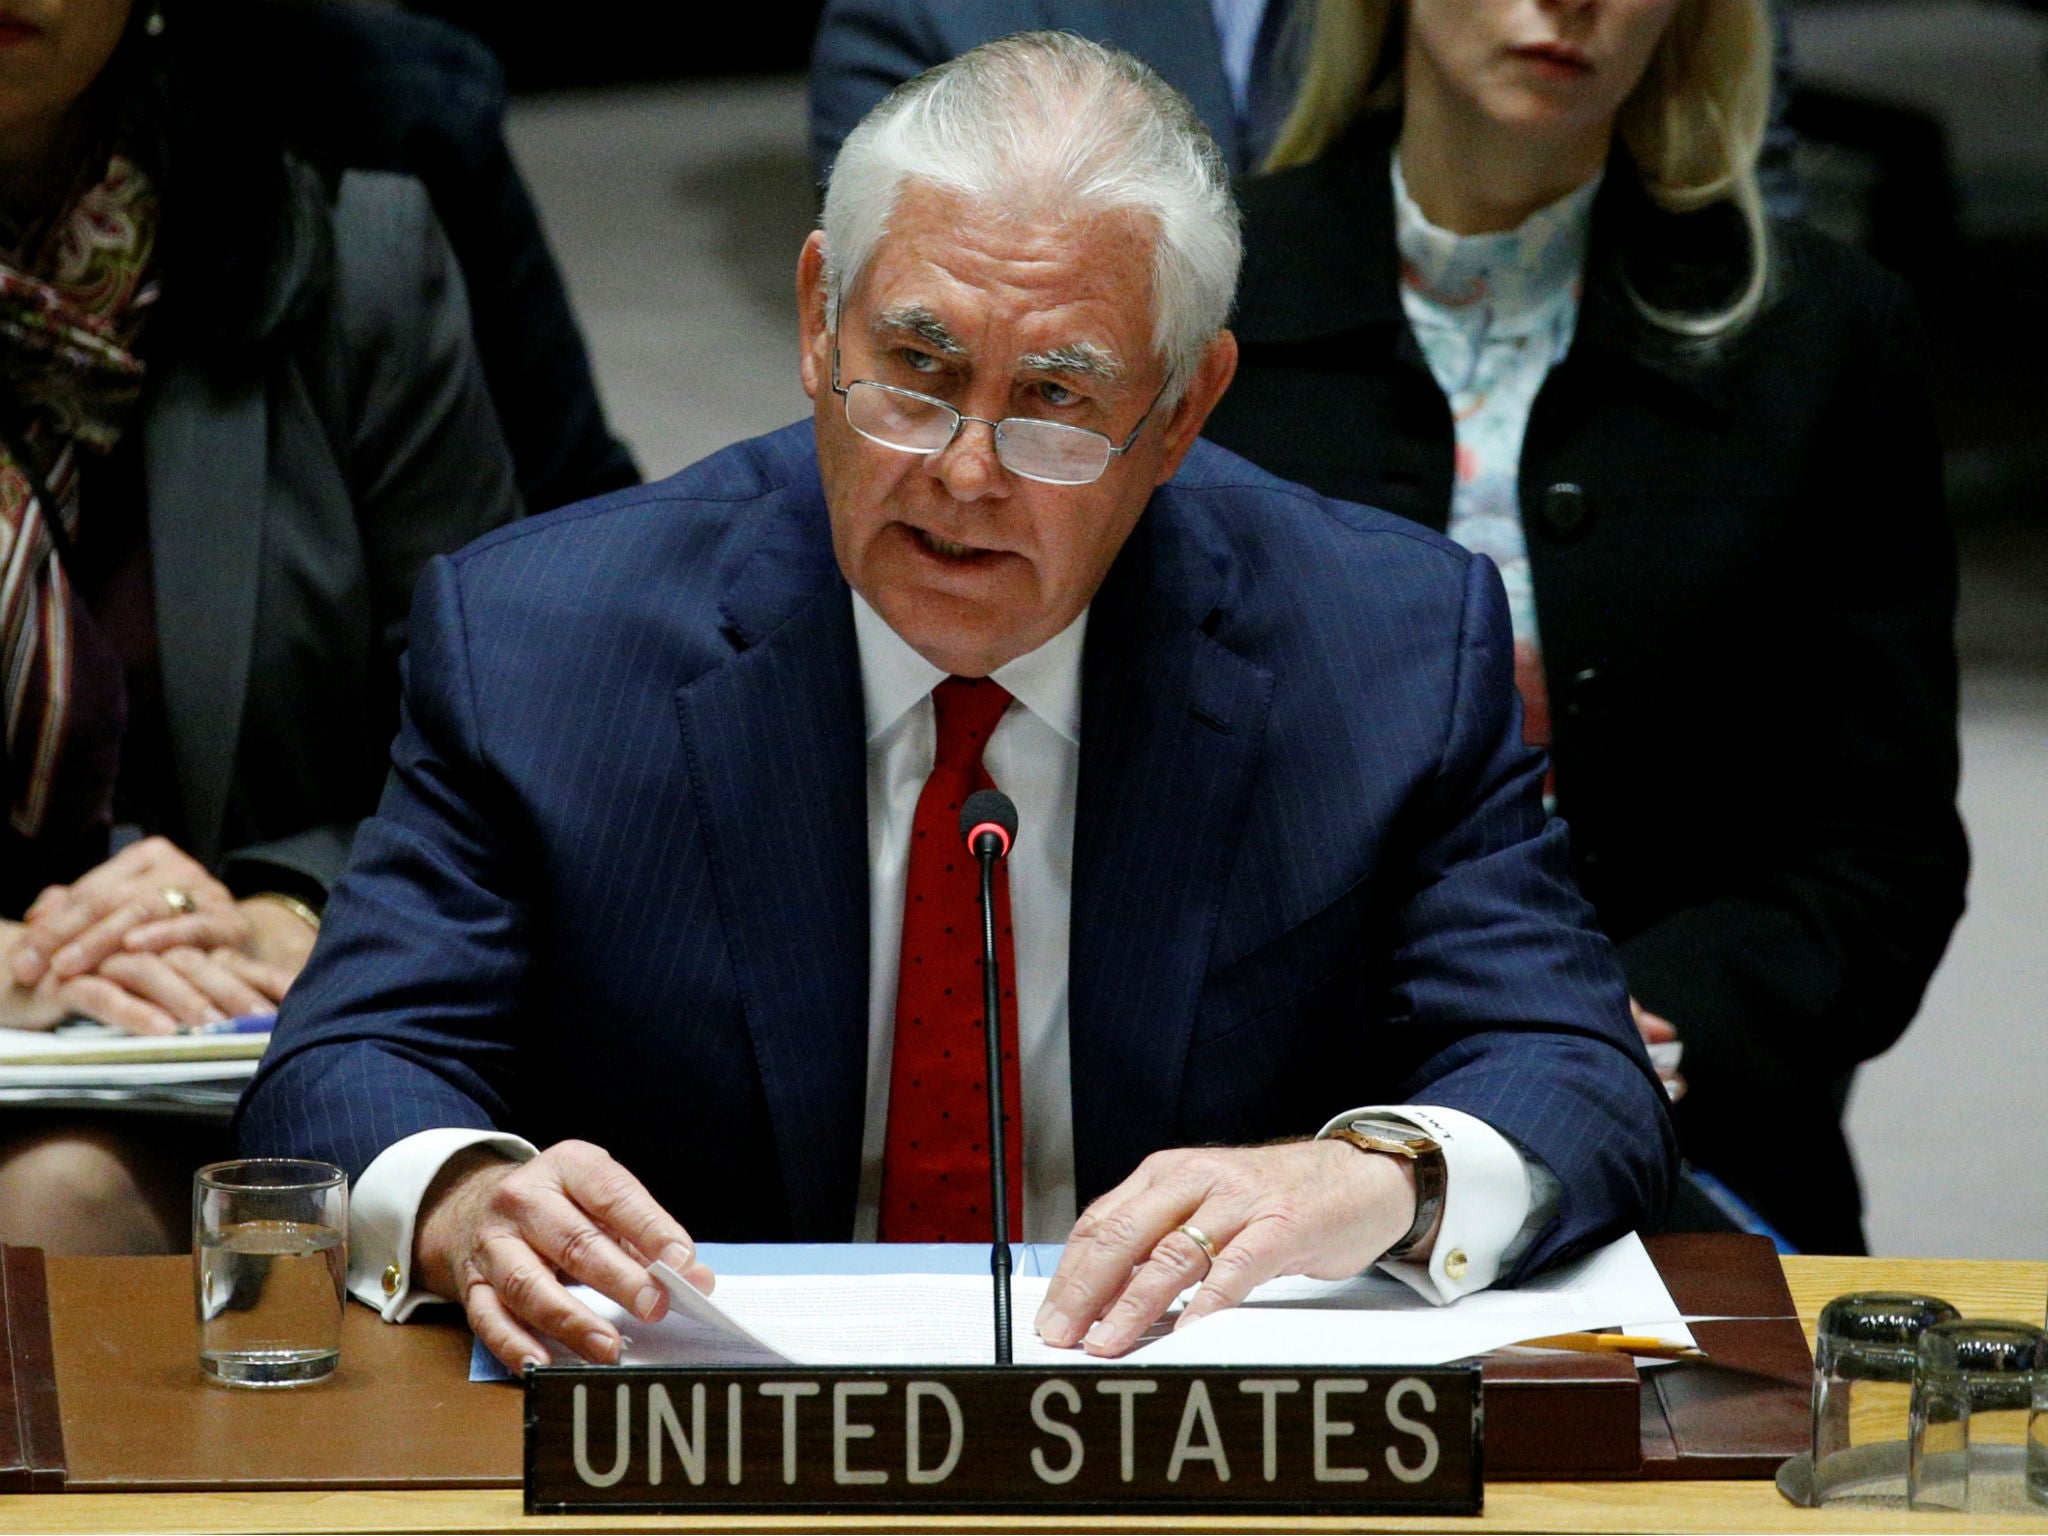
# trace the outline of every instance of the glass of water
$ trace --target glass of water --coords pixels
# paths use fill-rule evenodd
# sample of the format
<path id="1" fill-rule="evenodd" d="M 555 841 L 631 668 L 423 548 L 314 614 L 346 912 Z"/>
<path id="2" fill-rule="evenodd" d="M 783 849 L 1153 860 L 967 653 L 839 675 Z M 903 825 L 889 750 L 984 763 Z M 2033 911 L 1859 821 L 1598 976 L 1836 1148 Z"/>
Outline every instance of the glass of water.
<path id="1" fill-rule="evenodd" d="M 2026 1486 L 2029 1498 L 2036 1504 L 2048 1506 L 2048 1326 L 2044 1326 L 2043 1338 L 2037 1343 L 2026 1454 Z"/>
<path id="2" fill-rule="evenodd" d="M 1812 1404 L 1813 1501 L 1818 1505 L 1842 1501 L 1904 1508 L 1908 1494 L 1910 1407 L 1920 1338 L 1930 1327 L 1959 1318 L 1957 1309 L 1940 1298 L 1912 1293 L 1864 1292 L 1837 1297 L 1822 1310 L 1817 1331 Z"/>
<path id="3" fill-rule="evenodd" d="M 319 1161 L 259 1158 L 210 1164 L 195 1174 L 193 1232 L 194 1276 L 202 1371 L 219 1381 L 240 1386 L 289 1386 L 324 1380 L 337 1366 L 346 1269 L 347 1178 L 340 1168 Z"/>
<path id="4" fill-rule="evenodd" d="M 1926 1329 L 1920 1340 L 1912 1395 L 1909 1502 L 1914 1510 L 1941 1509 L 1976 1512 L 2026 1513 L 2020 1498 L 2036 1355 L 2042 1343 L 2042 1330 L 2027 1323 L 1971 1320 L 1941 1323 Z"/>

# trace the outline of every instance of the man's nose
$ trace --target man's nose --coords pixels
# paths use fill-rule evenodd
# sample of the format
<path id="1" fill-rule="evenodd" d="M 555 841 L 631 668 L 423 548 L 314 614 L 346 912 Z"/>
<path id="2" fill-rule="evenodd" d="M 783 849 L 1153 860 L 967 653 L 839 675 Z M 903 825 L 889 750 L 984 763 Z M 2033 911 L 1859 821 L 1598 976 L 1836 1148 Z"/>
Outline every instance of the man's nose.
<path id="1" fill-rule="evenodd" d="M 955 500 L 970 501 L 1009 495 L 1009 475 L 1000 462 L 995 445 L 995 426 L 990 422 L 975 418 L 963 419 L 950 444 L 925 459 L 926 470 L 939 480 Z"/>

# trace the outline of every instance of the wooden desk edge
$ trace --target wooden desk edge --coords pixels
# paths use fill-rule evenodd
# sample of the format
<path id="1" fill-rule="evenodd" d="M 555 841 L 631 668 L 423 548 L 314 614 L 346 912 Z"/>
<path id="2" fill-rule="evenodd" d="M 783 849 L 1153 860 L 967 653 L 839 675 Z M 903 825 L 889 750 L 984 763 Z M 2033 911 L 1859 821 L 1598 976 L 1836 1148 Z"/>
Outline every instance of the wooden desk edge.
<path id="1" fill-rule="evenodd" d="M 1503 1484 L 1487 1489 L 1485 1514 L 1477 1518 L 1393 1519 L 1210 1517 L 820 1517 L 704 1516 L 525 1517 L 517 1490 L 170 1495 L 90 1494 L 18 1496 L 0 1500 L 0 1530 L 59 1533 L 106 1531 L 306 1533 L 368 1531 L 430 1533 L 507 1530 L 698 1531 L 713 1533 L 870 1532 L 964 1533 L 1077 1531 L 1110 1533 L 1299 1531 L 1313 1533 L 1396 1530 L 1434 1531 L 1623 1532 L 1637 1531 L 1886 1532 L 1927 1530 L 1928 1518 L 1899 1513 L 1814 1512 L 1792 1508 L 1765 1482 L 1672 1482 L 1656 1483 Z M 1950 1519 L 1943 1530 L 2040 1532 L 2042 1521 L 2026 1518 Z"/>

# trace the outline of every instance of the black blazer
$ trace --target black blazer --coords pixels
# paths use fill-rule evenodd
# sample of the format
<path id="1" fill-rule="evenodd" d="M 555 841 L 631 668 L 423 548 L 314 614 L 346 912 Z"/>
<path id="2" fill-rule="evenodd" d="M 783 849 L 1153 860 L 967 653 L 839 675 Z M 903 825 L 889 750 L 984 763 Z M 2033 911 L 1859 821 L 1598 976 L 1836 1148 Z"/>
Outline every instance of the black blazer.
<path id="1" fill-rule="evenodd" d="M 360 0 L 320 1 L 238 0 L 228 23 L 281 64 L 250 82 L 254 109 L 272 121 L 295 151 L 333 176 L 350 169 L 402 173 L 424 185 L 466 288 L 476 353 L 528 510 L 541 511 L 637 483 L 640 472 L 606 424 L 575 315 L 530 195 L 509 153 L 504 134 L 506 79 L 496 59 L 478 40 L 430 16 Z"/>
<path id="2" fill-rule="evenodd" d="M 1861 1252 L 1860 1194 L 1840 1122 L 1854 1066 L 1888 1048 L 1909 1022 L 1961 908 L 1968 856 L 1956 808 L 1954 560 L 1943 509 L 1938 445 L 1915 361 L 1911 308 L 1900 283 L 1859 254 L 1797 225 L 1773 230 L 1779 277 L 1769 306 L 1738 339 L 1703 355 L 1670 344 L 1640 320 L 1623 280 L 1669 294 L 1701 274 L 1643 260 L 1668 224 L 1618 160 L 1598 200 L 1578 337 L 1535 401 L 1521 464 L 1521 493 L 1552 714 L 1557 790 L 1582 885 L 1620 949 L 1634 995 L 1681 1028 L 1690 1091 L 1675 1111 L 1686 1156 L 1724 1179 L 1805 1249 Z M 1237 324 L 1243 363 L 1208 435 L 1285 477 L 1440 528 L 1448 520 L 1454 425 L 1400 307 L 1387 140 L 1369 134 L 1336 157 L 1244 184 L 1247 253 Z M 1702 236 L 1727 233 L 1706 215 L 1693 216 Z"/>
<path id="3" fill-rule="evenodd" d="M 397 666 L 413 584 L 425 562 L 519 515 L 513 472 L 470 343 L 463 287 L 422 187 L 405 177 L 352 172 L 341 179 L 331 205 L 301 213 L 318 220 L 332 249 L 332 285 L 323 304 L 249 377 L 226 382 L 177 360 L 147 390 L 141 423 L 156 622 L 184 848 L 239 892 L 277 888 L 317 897 L 340 876 L 357 823 L 375 807 L 397 719 Z"/>

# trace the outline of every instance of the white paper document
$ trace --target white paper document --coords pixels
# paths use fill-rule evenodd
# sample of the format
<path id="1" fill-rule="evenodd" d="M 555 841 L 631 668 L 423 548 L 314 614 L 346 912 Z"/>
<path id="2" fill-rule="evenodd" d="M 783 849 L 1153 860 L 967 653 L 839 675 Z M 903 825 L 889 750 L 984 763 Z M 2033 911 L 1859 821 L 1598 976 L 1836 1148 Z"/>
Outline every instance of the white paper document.
<path id="1" fill-rule="evenodd" d="M 269 1040 L 269 1030 L 142 1037 L 97 1024 L 71 1022 L 47 1032 L 0 1028 L 0 1102 L 54 1109 L 135 1108 L 224 1120 L 248 1083 Z"/>
<path id="2" fill-rule="evenodd" d="M 251 1073 L 271 1038 L 268 1030 L 228 1033 L 197 1032 L 167 1035 L 139 1035 L 101 1024 L 73 1022 L 45 1031 L 0 1028 L 0 1069 L 43 1074 L 70 1069 L 82 1074 L 111 1077 L 124 1068 L 205 1064 L 218 1076 L 230 1072 Z"/>
<path id="3" fill-rule="evenodd" d="M 646 1325 L 605 1302 L 605 1314 L 633 1342 L 622 1363 L 711 1363 L 699 1350 L 710 1349 L 718 1363 L 836 1365 L 961 1365 L 993 1361 L 993 1282 L 984 1275 L 722 1276 L 712 1297 L 697 1292 L 664 1264 L 652 1270 L 669 1292 L 672 1310 L 659 1324 Z M 1032 1324 L 1049 1282 L 1036 1276 L 1013 1279 L 1012 1355 L 1019 1364 L 1069 1363 L 1080 1357 L 1078 1351 L 1054 1350 L 1038 1338 Z"/>
<path id="4" fill-rule="evenodd" d="M 1400 1280 L 1378 1272 L 1339 1282 L 1286 1278 L 1258 1288 L 1244 1306 L 1174 1331 L 1170 1318 L 1123 1363 L 1151 1365 L 1428 1365 L 1460 1359 L 1536 1336 L 1619 1326 L 1689 1343 L 1681 1316 L 1637 1236 L 1631 1235 L 1515 1289 L 1479 1292 L 1445 1306 L 1432 1305 Z M 671 1293 L 671 1312 L 658 1324 L 643 1324 L 595 1292 L 579 1289 L 578 1296 L 629 1338 L 623 1364 L 970 1365 L 993 1361 L 991 1282 L 986 1276 L 949 1274 L 725 1275 L 708 1298 L 658 1264 L 654 1271 Z M 1014 1280 L 1013 1354 L 1018 1364 L 1077 1366 L 1105 1363 L 1078 1350 L 1052 1349 L 1037 1338 L 1032 1324 L 1050 1281 L 1021 1275 Z"/>

